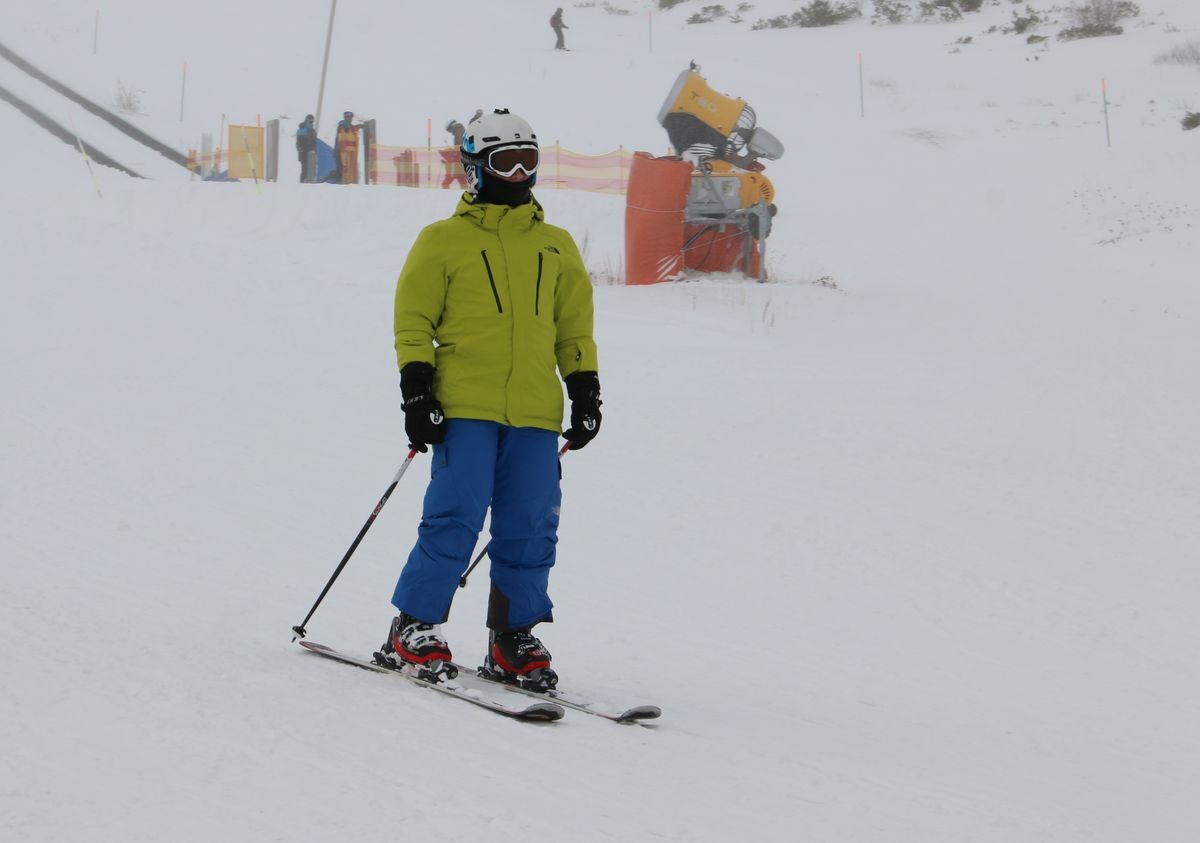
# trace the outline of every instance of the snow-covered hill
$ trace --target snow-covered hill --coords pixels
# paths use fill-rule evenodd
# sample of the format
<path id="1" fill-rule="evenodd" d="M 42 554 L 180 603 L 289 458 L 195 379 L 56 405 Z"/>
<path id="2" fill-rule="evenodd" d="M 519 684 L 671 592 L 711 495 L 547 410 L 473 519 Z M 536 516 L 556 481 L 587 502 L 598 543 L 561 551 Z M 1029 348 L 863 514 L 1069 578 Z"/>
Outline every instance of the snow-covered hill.
<path id="1" fill-rule="evenodd" d="M 646 288 L 596 288 L 606 420 L 599 440 L 566 460 L 555 623 L 543 630 L 566 685 L 660 703 L 666 714 L 653 730 L 576 717 L 545 727 L 523 725 L 298 652 L 289 637 L 405 456 L 389 325 L 395 275 L 417 230 L 452 209 L 452 193 L 336 186 L 217 184 L 133 180 L 101 168 L 99 199 L 78 154 L 3 105 L 0 129 L 11 166 L 0 207 L 4 305 L 0 310 L 1 616 L 7 638 L 0 695 L 0 833 L 5 840 L 680 840 L 1185 843 L 1200 836 L 1197 644 L 1200 303 L 1196 274 L 1200 137 L 1179 130 L 1180 113 L 1197 109 L 1198 68 L 1153 62 L 1166 48 L 1200 40 L 1200 14 L 1185 0 L 1150 0 L 1120 38 L 1036 45 L 987 29 L 1012 17 L 1006 2 L 956 23 L 751 32 L 751 20 L 797 9 L 795 2 L 758 3 L 742 23 L 685 24 L 697 3 L 650 15 L 648 4 L 566 7 L 570 55 L 554 54 L 546 9 L 513 3 L 339 3 L 325 120 L 347 107 L 379 119 L 385 142 L 423 143 L 425 123 L 506 104 L 573 150 L 662 149 L 667 139 L 653 118 L 674 76 L 694 58 L 715 88 L 744 97 L 789 150 L 767 169 L 779 192 L 768 285 L 714 279 Z M 0 8 L 3 42 L 102 102 L 121 80 L 144 91 L 144 128 L 183 149 L 219 123 L 313 110 L 328 3 L 217 0 L 204 6 L 129 0 L 102 8 L 99 54 L 91 55 L 95 3 L 50 0 Z M 391 616 L 390 591 L 414 535 L 426 464 L 408 474 L 309 627 L 311 638 L 362 651 L 379 645 Z M 546 190 L 547 217 L 576 233 L 597 276 L 621 273 L 623 204 L 621 198 Z M 480 580 L 461 593 L 446 631 L 464 661 L 482 656 L 485 588 Z M 178 121 L 178 67 L 189 61 L 188 108 Z M 1100 80 L 1108 80 L 1112 146 L 1106 146 Z M 857 53 L 864 54 L 865 117 L 860 116 Z"/>

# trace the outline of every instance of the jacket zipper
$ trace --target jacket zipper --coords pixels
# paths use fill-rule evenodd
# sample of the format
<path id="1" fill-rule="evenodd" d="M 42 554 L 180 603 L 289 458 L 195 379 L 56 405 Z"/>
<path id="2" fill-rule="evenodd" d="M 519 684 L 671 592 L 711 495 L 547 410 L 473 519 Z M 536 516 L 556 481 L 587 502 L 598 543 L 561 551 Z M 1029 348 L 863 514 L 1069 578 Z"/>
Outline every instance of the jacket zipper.
<path id="1" fill-rule="evenodd" d="M 487 257 L 486 250 L 481 250 L 481 255 L 483 259 L 497 307 L 499 313 L 503 313 L 501 302 L 495 282 L 494 277 L 490 263 Z"/>
<path id="2" fill-rule="evenodd" d="M 542 278 L 543 264 L 543 255 L 540 251 L 538 254 L 538 270 L 535 291 L 535 316 L 539 315 L 540 307 L 540 287 Z"/>

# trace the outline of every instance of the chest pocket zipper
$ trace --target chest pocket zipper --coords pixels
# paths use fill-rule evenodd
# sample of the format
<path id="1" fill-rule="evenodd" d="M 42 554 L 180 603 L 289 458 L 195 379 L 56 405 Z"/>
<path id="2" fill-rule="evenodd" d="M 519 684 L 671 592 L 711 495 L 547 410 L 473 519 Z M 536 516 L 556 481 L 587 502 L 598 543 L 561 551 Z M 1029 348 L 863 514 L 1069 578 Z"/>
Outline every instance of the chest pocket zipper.
<path id="1" fill-rule="evenodd" d="M 540 288 L 542 280 L 543 266 L 544 255 L 540 251 L 538 254 L 538 269 L 535 290 L 535 316 L 539 315 L 540 311 Z"/>
<path id="2" fill-rule="evenodd" d="M 489 281 L 495 300 L 497 307 L 499 313 L 503 313 L 500 297 L 496 286 L 492 269 L 485 250 L 481 250 L 481 254 L 488 276 Z"/>

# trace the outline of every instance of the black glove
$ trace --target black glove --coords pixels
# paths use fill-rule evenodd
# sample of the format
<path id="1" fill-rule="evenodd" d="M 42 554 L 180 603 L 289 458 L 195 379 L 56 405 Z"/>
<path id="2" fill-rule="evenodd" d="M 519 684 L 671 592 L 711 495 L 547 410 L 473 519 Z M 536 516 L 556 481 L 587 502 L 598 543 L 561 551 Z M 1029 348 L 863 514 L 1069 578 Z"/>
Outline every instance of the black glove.
<path id="1" fill-rule="evenodd" d="M 562 434 L 571 443 L 570 450 L 577 450 L 586 446 L 598 433 L 602 418 L 601 411 L 600 388 L 597 372 L 581 371 L 565 377 L 568 395 L 571 401 L 570 428 Z"/>
<path id="2" fill-rule="evenodd" d="M 446 431 L 445 418 L 440 404 L 435 397 L 433 389 L 434 367 L 423 362 L 412 362 L 401 369 L 401 387 L 405 417 L 405 431 L 410 441 L 410 447 L 422 453 L 428 452 L 428 444 L 438 444 L 444 442 Z"/>

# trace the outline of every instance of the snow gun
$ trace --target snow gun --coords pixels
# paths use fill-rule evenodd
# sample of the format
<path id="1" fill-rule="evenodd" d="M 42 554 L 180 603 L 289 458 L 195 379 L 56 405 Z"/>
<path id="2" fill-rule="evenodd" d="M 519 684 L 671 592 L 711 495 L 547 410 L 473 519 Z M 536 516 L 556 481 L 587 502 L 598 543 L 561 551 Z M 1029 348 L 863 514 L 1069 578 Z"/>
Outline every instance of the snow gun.
<path id="1" fill-rule="evenodd" d="M 657 158 L 642 152 L 635 153 L 627 190 L 626 235 L 627 284 L 642 284 L 681 279 L 688 270 L 725 273 L 739 271 L 745 276 L 765 280 L 765 243 L 776 211 L 774 186 L 763 174 L 762 160 L 780 159 L 785 148 L 773 134 L 758 126 L 756 113 L 744 100 L 715 91 L 699 73 L 700 68 L 693 62 L 677 78 L 657 116 L 676 154 Z"/>

